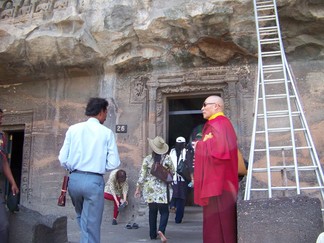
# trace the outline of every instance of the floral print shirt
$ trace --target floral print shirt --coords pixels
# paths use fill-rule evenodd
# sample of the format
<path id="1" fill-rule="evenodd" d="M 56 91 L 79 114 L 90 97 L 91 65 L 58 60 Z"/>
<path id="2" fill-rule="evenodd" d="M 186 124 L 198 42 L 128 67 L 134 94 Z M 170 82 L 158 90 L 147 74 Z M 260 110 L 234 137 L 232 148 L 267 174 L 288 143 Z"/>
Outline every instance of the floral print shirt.
<path id="1" fill-rule="evenodd" d="M 104 191 L 107 193 L 121 197 L 125 194 L 127 195 L 128 193 L 129 188 L 127 179 L 126 177 L 126 181 L 122 183 L 118 183 L 117 179 L 116 178 L 116 174 L 119 169 L 115 169 L 110 173 L 109 178 L 106 183 Z"/>
<path id="2" fill-rule="evenodd" d="M 167 184 L 160 180 L 156 177 L 151 174 L 150 171 L 154 161 L 152 155 L 147 155 L 143 160 L 137 185 L 142 191 L 145 202 L 150 203 L 168 203 L 167 192 Z M 162 155 L 163 166 L 169 169 L 172 173 L 176 173 L 172 162 L 168 154 L 165 155 Z M 171 199 L 172 193 L 172 188 L 169 184 L 169 200 Z"/>

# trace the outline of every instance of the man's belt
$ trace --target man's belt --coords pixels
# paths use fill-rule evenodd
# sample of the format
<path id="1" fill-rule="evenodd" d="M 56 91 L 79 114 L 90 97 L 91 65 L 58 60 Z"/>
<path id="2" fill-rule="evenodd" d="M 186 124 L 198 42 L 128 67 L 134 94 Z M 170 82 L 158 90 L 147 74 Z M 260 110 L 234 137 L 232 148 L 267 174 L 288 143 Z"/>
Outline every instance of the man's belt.
<path id="1" fill-rule="evenodd" d="M 77 170 L 74 170 L 70 172 L 70 174 L 73 173 L 86 174 L 91 175 L 104 176 L 102 174 L 93 172 L 89 172 Z"/>

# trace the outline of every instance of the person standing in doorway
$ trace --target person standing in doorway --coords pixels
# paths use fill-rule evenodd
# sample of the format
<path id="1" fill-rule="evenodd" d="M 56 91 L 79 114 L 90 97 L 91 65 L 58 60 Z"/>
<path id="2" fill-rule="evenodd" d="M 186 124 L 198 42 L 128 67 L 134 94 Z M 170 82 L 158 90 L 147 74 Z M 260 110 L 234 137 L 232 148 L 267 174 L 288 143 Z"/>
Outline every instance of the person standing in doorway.
<path id="1" fill-rule="evenodd" d="M 162 137 L 158 136 L 153 139 L 148 139 L 150 146 L 153 151 L 152 153 L 146 156 L 143 160 L 139 178 L 137 183 L 136 190 L 134 195 L 136 198 L 140 197 L 142 191 L 143 192 L 143 196 L 146 203 L 148 203 L 149 209 L 149 226 L 150 230 L 149 232 L 151 240 L 157 239 L 158 231 L 160 231 L 164 236 L 166 229 L 167 225 L 169 216 L 169 209 L 168 204 L 170 199 L 168 195 L 172 195 L 172 190 L 166 183 L 154 176 L 150 173 L 152 166 L 155 161 L 161 163 L 165 167 L 169 169 L 174 174 L 174 168 L 172 163 L 167 153 L 169 148 L 168 144 L 166 144 Z M 157 230 L 157 217 L 158 211 L 160 214 L 160 220 L 159 227 Z"/>
<path id="2" fill-rule="evenodd" d="M 77 220 L 81 230 L 80 243 L 100 243 L 100 231 L 104 206 L 104 180 L 103 176 L 106 171 L 115 169 L 120 165 L 120 161 L 115 137 L 112 131 L 103 124 L 106 119 L 107 113 L 108 101 L 102 98 L 90 98 L 86 106 L 85 115 L 90 118 L 86 121 L 70 126 L 66 134 L 64 142 L 59 154 L 60 165 L 70 172 L 68 186 L 68 191 L 75 209 L 77 216 Z"/>
<path id="3" fill-rule="evenodd" d="M 194 186 L 194 202 L 203 207 L 203 243 L 237 243 L 237 237 L 236 203 L 238 192 L 238 166 L 237 139 L 235 131 L 230 121 L 224 114 L 224 103 L 222 98 L 218 96 L 209 96 L 203 104 L 202 109 L 203 116 L 207 121 L 203 128 L 202 135 L 202 139 L 194 144 L 195 153 Z"/>
<path id="4" fill-rule="evenodd" d="M 6 138 L 4 133 L 0 130 L 0 173 L 4 175 L 10 183 L 12 195 L 15 196 L 19 193 L 19 190 L 17 185 L 14 179 L 7 157 L 6 142 Z M 4 195 L 0 195 L 0 242 L 5 243 L 7 243 L 9 239 L 9 221 L 7 215 L 7 211 L 5 206 Z M 4 110 L 0 109 L 0 126 L 2 125 L 3 111 Z"/>
<path id="5" fill-rule="evenodd" d="M 185 178 L 177 173 L 174 174 L 172 187 L 173 191 L 172 198 L 170 204 L 170 211 L 176 214 L 175 217 L 175 223 L 179 225 L 182 221 L 184 214 L 185 205 L 186 201 L 188 185 L 190 177 L 189 164 L 188 166 L 188 176 L 189 178 Z M 188 163 L 187 160 L 186 145 L 186 141 L 184 137 L 177 137 L 175 145 L 171 150 L 169 154 L 175 168 L 176 172 L 180 161 L 184 161 L 184 163 Z"/>
<path id="6" fill-rule="evenodd" d="M 127 196 L 129 187 L 125 170 L 119 169 L 114 169 L 110 174 L 104 190 L 104 198 L 107 200 L 113 201 L 114 203 L 114 209 L 113 214 L 112 225 L 117 225 L 117 219 L 119 212 L 120 209 L 124 208 L 128 204 L 127 200 Z"/>

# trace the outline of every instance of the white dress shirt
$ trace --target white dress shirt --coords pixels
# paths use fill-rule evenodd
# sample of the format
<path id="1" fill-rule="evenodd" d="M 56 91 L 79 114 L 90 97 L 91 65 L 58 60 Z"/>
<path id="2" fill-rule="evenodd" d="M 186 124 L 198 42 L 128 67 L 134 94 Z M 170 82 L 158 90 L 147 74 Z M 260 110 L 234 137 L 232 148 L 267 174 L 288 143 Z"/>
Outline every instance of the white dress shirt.
<path id="1" fill-rule="evenodd" d="M 107 171 L 117 168 L 120 164 L 120 160 L 114 134 L 110 129 L 101 124 L 97 118 L 90 118 L 85 122 L 78 123 L 69 127 L 62 147 L 58 156 L 61 166 L 70 171 L 76 170 L 96 173 L 103 174 Z"/>

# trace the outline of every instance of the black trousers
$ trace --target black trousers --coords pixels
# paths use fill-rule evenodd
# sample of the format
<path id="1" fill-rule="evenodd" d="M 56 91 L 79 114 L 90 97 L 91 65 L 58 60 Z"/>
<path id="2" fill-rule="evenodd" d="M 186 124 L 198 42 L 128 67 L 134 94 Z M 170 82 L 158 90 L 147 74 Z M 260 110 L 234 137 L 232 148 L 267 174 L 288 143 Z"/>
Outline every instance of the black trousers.
<path id="1" fill-rule="evenodd" d="M 169 214 L 169 208 L 167 203 L 150 203 L 148 204 L 149 208 L 149 218 L 150 234 L 150 238 L 153 239 L 157 238 L 157 217 L 158 211 L 160 214 L 160 221 L 158 230 L 165 234 L 166 227 L 168 222 Z"/>

